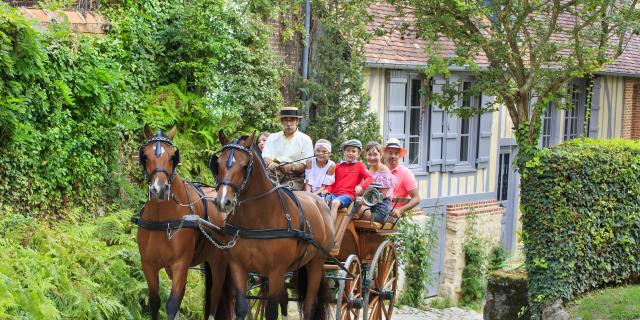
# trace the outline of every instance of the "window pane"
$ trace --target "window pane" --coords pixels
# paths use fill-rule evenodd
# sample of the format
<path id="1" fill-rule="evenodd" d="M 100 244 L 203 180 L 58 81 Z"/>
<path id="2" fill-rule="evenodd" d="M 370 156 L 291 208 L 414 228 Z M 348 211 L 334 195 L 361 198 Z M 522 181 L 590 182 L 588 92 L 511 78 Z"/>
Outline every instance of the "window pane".
<path id="1" fill-rule="evenodd" d="M 463 92 L 462 103 L 462 107 L 470 107 L 471 105 L 471 98 L 468 94 L 468 90 L 469 90 L 471 86 L 471 82 L 463 82 Z"/>
<path id="2" fill-rule="evenodd" d="M 419 137 L 410 137 L 409 140 L 409 156 L 408 163 L 411 164 L 419 164 Z"/>
<path id="3" fill-rule="evenodd" d="M 409 134 L 412 135 L 418 135 L 420 134 L 420 130 L 421 118 L 420 120 L 421 115 L 420 108 L 411 108 L 410 113 L 410 130 Z"/>
<path id="4" fill-rule="evenodd" d="M 411 84 L 411 102 L 410 106 L 420 106 L 420 91 L 422 84 L 422 80 L 418 79 L 412 79 Z"/>
<path id="5" fill-rule="evenodd" d="M 500 160 L 499 178 L 498 187 L 499 190 L 498 195 L 498 201 L 502 201 L 507 199 L 508 184 L 509 170 L 508 172 L 510 158 L 510 154 L 506 153 L 501 155 Z"/>
<path id="6" fill-rule="evenodd" d="M 469 134 L 470 130 L 470 119 L 466 118 L 462 118 L 461 125 L 461 134 Z"/>
<path id="7" fill-rule="evenodd" d="M 468 143 L 469 137 L 467 136 L 462 136 L 460 139 L 460 146 L 461 144 L 460 152 L 460 156 L 459 160 L 462 162 L 463 161 L 468 161 L 469 146 Z"/>

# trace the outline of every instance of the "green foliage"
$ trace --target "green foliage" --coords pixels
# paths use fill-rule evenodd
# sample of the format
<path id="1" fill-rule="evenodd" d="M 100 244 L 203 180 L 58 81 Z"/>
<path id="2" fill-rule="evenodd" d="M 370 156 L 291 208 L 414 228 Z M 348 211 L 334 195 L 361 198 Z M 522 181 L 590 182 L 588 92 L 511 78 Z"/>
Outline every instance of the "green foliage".
<path id="1" fill-rule="evenodd" d="M 437 243 L 438 239 L 437 231 L 434 226 L 435 219 L 429 218 L 422 223 L 412 218 L 410 214 L 406 216 L 398 222 L 398 233 L 390 237 L 397 249 L 399 262 L 403 265 L 406 276 L 405 285 L 397 302 L 401 305 L 407 305 L 415 307 L 420 307 L 423 303 L 425 291 L 425 286 L 432 281 L 431 272 L 433 262 L 431 258 L 432 251 Z"/>
<path id="2" fill-rule="evenodd" d="M 135 227 L 127 220 L 134 213 L 124 210 L 92 221 L 78 215 L 79 220 L 61 223 L 54 227 L 50 227 L 31 217 L 2 210 L 0 222 L 0 297 L 0 319 L 138 319 L 147 318 L 147 286 L 139 264 L 140 259 L 135 239 Z M 183 315 L 192 318 L 202 317 L 203 282 L 199 274 L 192 272 L 189 278 L 187 292 L 182 310 Z M 163 275 L 162 300 L 167 302 L 170 283 Z"/>
<path id="3" fill-rule="evenodd" d="M 314 139 L 325 138 L 338 145 L 349 139 L 359 139 L 365 144 L 369 141 L 380 141 L 378 118 L 368 110 L 368 95 L 364 88 L 363 68 L 364 64 L 364 43 L 369 38 L 365 28 L 368 15 L 366 8 L 370 1 L 361 0 L 340 6 L 319 1 L 314 9 L 322 26 L 315 36 L 317 51 L 311 62 L 310 80 L 301 85 L 301 90 L 308 99 L 306 108 L 310 110 L 309 126 L 305 131 Z M 334 152 L 334 158 L 340 158 L 340 152 Z"/>
<path id="4" fill-rule="evenodd" d="M 538 317 L 541 306 L 560 298 L 567 301 L 579 294 L 607 284 L 620 283 L 640 277 L 640 251 L 638 247 L 640 240 L 640 145 L 637 141 L 575 139 L 550 149 L 543 149 L 536 155 L 535 160 L 528 163 L 530 173 L 522 179 L 522 206 L 523 240 L 525 245 L 526 265 L 529 278 L 529 294 L 533 315 Z"/>
<path id="5" fill-rule="evenodd" d="M 188 1 L 126 1 L 104 11 L 112 25 L 106 37 L 71 35 L 66 25 L 53 25 L 48 32 L 39 32 L 14 9 L 0 2 L 0 157 L 0 204 L 11 204 L 15 209 L 36 216 L 65 217 L 76 205 L 89 211 L 116 198 L 126 206 L 138 201 L 142 195 L 135 183 L 140 180 L 139 167 L 133 158 L 141 141 L 141 127 L 146 120 L 160 130 L 176 124 L 180 133 L 175 143 L 182 148 L 184 162 L 180 173 L 187 177 L 210 177 L 205 165 L 212 151 L 218 147 L 215 132 L 224 128 L 232 135 L 242 132 L 274 128 L 277 110 L 282 101 L 278 88 L 278 70 L 273 64 L 267 38 L 268 31 L 258 19 L 235 10 L 231 3 L 202 0 Z"/>
<path id="6" fill-rule="evenodd" d="M 425 51 L 429 60 L 424 71 L 427 77 L 435 75 L 449 75 L 451 67 L 457 68 L 464 66 L 466 72 L 476 80 L 469 92 L 476 94 L 481 92 L 488 96 L 496 96 L 495 102 L 507 108 L 514 126 L 520 132 L 515 136 L 519 147 L 518 158 L 525 159 L 517 162 L 519 169 L 534 154 L 539 140 L 541 117 L 550 102 L 556 102 L 568 95 L 565 85 L 571 78 L 582 78 L 601 70 L 621 55 L 629 38 L 640 30 L 640 8 L 629 2 L 590 0 L 578 0 L 559 3 L 552 1 L 535 2 L 491 1 L 465 1 L 391 0 L 401 12 L 410 7 L 416 22 L 399 28 L 410 35 L 415 32 L 418 38 L 426 39 Z M 439 99 L 431 97 L 447 110 L 460 111 L 459 107 L 451 104 L 452 99 Z M 455 97 L 463 93 L 460 86 L 452 85 Z M 493 106 L 482 106 L 487 111 Z M 453 41 L 454 49 L 448 43 Z"/>
<path id="7" fill-rule="evenodd" d="M 469 305 L 477 303 L 483 299 L 486 292 L 487 260 L 487 250 L 488 244 L 485 239 L 479 237 L 475 231 L 475 221 L 469 217 L 468 225 L 465 234 L 465 241 L 463 247 L 465 261 L 465 265 L 462 273 L 461 292 L 460 302 L 464 305 Z"/>
<path id="8" fill-rule="evenodd" d="M 489 255 L 489 259 L 488 272 L 493 272 L 505 268 L 508 257 L 508 253 L 500 246 L 495 246 L 491 251 Z"/>

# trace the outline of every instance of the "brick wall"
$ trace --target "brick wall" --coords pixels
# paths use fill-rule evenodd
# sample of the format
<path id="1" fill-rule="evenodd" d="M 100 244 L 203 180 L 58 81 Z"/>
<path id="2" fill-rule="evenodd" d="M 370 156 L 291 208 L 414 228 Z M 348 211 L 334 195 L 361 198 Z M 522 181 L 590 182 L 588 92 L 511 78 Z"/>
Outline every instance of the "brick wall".
<path id="1" fill-rule="evenodd" d="M 439 296 L 444 297 L 448 297 L 452 302 L 456 303 L 460 297 L 462 276 L 462 272 L 465 265 L 463 248 L 466 238 L 466 230 L 473 225 L 475 234 L 482 238 L 486 239 L 490 245 L 489 250 L 500 244 L 500 240 L 502 223 L 502 218 L 504 214 L 504 208 L 500 207 L 496 200 L 480 201 L 454 204 L 446 206 L 446 231 L 443 273 L 443 279 L 439 291 Z"/>
<path id="2" fill-rule="evenodd" d="M 640 139 L 640 79 L 626 78 L 625 79 L 624 98 L 624 102 L 622 137 L 626 139 Z"/>

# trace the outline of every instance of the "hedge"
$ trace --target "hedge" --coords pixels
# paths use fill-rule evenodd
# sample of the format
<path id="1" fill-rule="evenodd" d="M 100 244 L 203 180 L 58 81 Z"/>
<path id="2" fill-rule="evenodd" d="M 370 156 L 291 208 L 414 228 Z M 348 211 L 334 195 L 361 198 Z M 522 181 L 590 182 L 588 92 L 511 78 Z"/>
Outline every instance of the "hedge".
<path id="1" fill-rule="evenodd" d="M 640 143 L 622 140 L 606 140 L 576 139 L 550 149 L 542 149 L 526 166 L 526 172 L 522 174 L 521 193 L 522 220 L 527 270 L 529 277 L 529 298 L 534 316 L 539 313 L 543 306 L 560 298 L 567 302 L 577 295 L 608 284 L 621 283 L 639 278 L 640 272 Z"/>

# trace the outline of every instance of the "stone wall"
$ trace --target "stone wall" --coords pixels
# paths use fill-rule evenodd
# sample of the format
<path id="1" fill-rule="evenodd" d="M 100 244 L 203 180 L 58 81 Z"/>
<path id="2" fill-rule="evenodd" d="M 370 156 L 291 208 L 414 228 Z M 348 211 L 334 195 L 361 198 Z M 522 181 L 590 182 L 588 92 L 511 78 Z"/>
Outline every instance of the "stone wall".
<path id="1" fill-rule="evenodd" d="M 625 78 L 624 97 L 624 104 L 622 133 L 622 137 L 626 139 L 640 139 L 640 79 Z"/>
<path id="2" fill-rule="evenodd" d="M 473 223 L 475 232 L 478 236 L 487 240 L 491 245 L 488 250 L 500 244 L 502 220 L 504 213 L 504 208 L 500 207 L 496 200 L 480 201 L 454 204 L 446 206 L 446 220 L 445 253 L 443 271 L 443 278 L 439 290 L 439 296 L 444 297 L 448 297 L 453 303 L 457 303 L 461 292 L 462 273 L 465 265 L 463 247 L 466 235 L 466 231 Z"/>

